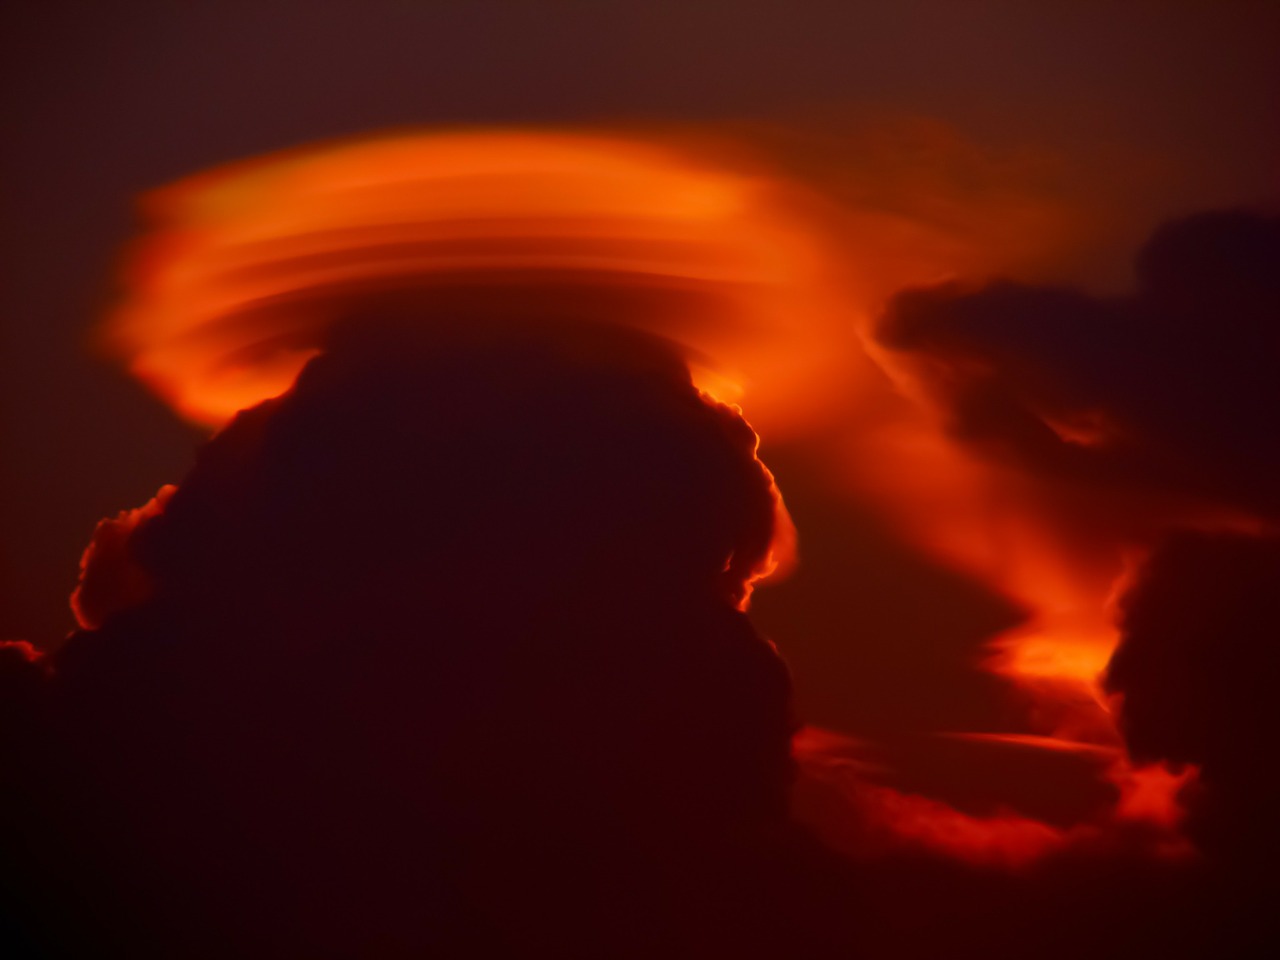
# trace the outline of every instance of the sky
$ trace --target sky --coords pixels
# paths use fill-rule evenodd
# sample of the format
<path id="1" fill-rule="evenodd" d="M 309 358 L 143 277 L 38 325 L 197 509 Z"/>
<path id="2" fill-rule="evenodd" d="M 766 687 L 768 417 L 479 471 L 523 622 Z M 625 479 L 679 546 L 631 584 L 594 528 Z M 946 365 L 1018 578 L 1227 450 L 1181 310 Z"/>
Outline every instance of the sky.
<path id="1" fill-rule="evenodd" d="M 887 362 L 896 389 L 940 410 L 996 398 L 997 415 L 957 421 L 974 438 L 1016 439 L 1022 402 L 1036 413 L 1061 402 L 1072 416 L 1049 425 L 1072 436 L 1105 436 L 1109 423 L 1071 419 L 1098 396 L 1140 419 L 1151 412 L 1080 357 L 1137 347 L 1095 320 L 1135 286 L 1133 255 L 1159 224 L 1200 210 L 1280 202 L 1280 8 L 1265 2 L 704 2 L 227 2 L 89 4 L 54 1 L 11 3 L 0 16 L 4 39 L 3 250 L 7 264 L 1 348 L 0 636 L 53 647 L 74 624 L 68 602 L 80 554 L 99 519 L 139 505 L 184 475 L 208 429 L 184 422 L 125 370 L 101 337 L 102 320 L 138 282 L 122 265 L 149 224 L 145 195 L 202 170 L 311 143 L 410 128 L 545 127 L 669 141 L 776 174 L 836 236 L 829 271 L 852 291 L 862 332 L 900 286 L 955 276 L 976 281 L 997 276 L 1081 292 L 1086 299 L 1057 301 L 1086 334 L 1002 354 L 1000 302 L 963 290 L 897 306 L 890 329 L 923 365 Z M 1003 802 L 1064 830 L 1100 801 L 1079 752 L 985 753 L 957 740 L 920 741 L 922 733 L 1033 729 L 1008 697 L 1007 678 L 1036 679 L 1015 632 L 1004 666 L 984 674 L 971 661 L 985 638 L 1015 629 L 1044 598 L 981 550 L 949 537 L 957 515 L 926 479 L 944 454 L 899 449 L 862 430 L 882 413 L 855 414 L 842 393 L 828 410 L 744 402 L 799 530 L 801 565 L 788 581 L 760 588 L 752 614 L 791 663 L 804 719 L 843 734 L 876 740 L 902 769 L 896 789 L 944 795 L 958 809 L 979 813 Z M 1139 540 L 1178 496 L 1217 489 L 1223 478 L 1171 468 L 1167 489 L 1125 462 L 1082 466 L 1105 496 L 1085 509 L 1062 492 L 1081 475 L 1026 448 L 1018 465 L 1033 481 L 992 484 L 984 466 L 973 465 L 974 490 L 1028 503 L 1051 520 L 1011 535 L 1005 546 L 1046 582 L 1062 573 L 1065 591 L 1106 592 L 1073 576 L 1099 566 L 1090 524 L 1098 518 Z M 1059 394 L 1023 396 L 1035 360 L 1065 368 Z M 1014 359 L 994 393 L 964 360 Z M 952 317 L 989 318 L 974 340 L 946 339 Z M 1060 543 L 1063 569 L 1036 569 L 1040 537 Z M 1134 504 L 1124 483 L 1161 487 L 1160 505 Z M 927 370 L 947 369 L 954 394 L 932 394 Z M 1168 267 L 1136 302 L 1158 305 Z M 1066 635 L 1098 626 L 1064 621 L 1048 625 Z M 1194 334 L 1168 348 L 1175 357 L 1195 352 Z M 1176 377 L 1151 390 L 1157 400 L 1176 396 Z M 942 504 L 906 517 L 908 502 Z"/>
<path id="2" fill-rule="evenodd" d="M 236 3 L 150 4 L 135 0 L 121 5 L 19 3 L 7 10 L 4 249 L 9 263 L 4 329 L 3 578 L 0 582 L 0 634 L 50 644 L 73 625 L 66 599 L 75 581 L 78 556 L 97 520 L 138 504 L 184 473 L 204 432 L 182 423 L 119 368 L 94 331 L 121 296 L 124 252 L 146 224 L 139 200 L 147 191 L 212 166 L 316 141 L 413 125 L 572 125 L 737 138 L 786 175 L 853 209 L 882 207 L 910 222 L 938 222 L 969 251 L 958 268 L 1117 293 L 1131 286 L 1131 254 L 1157 223 L 1193 210 L 1273 199 L 1279 186 L 1277 15 L 1271 4 L 945 3 Z M 843 645 L 844 632 L 897 636 L 899 646 L 924 652 L 946 626 L 962 648 L 1018 618 L 1008 605 L 888 536 L 874 511 L 826 494 L 802 448 L 765 431 L 764 448 L 808 540 L 808 576 L 761 600 L 759 615 L 785 645 L 788 632 L 809 713 L 837 728 L 893 727 L 899 709 L 869 687 L 850 697 L 846 677 L 876 671 L 877 644 Z M 897 282 L 891 244 L 869 220 L 850 266 L 887 294 Z M 851 577 L 872 583 L 855 624 L 825 611 Z M 977 691 L 959 712 L 990 725 L 987 694 Z M 944 670 L 932 684 L 938 703 L 959 696 Z"/>
<path id="3" fill-rule="evenodd" d="M 74 579 L 74 557 L 96 519 L 142 501 L 185 468 L 195 437 L 94 351 L 94 321 L 115 301 L 120 248 L 138 231 L 138 194 L 207 166 L 312 141 L 408 124 L 649 123 L 766 126 L 784 141 L 788 162 L 822 168 L 821 178 L 856 159 L 865 115 L 937 119 L 964 141 L 1004 155 L 1028 148 L 1054 157 L 1068 201 L 1124 211 L 1058 272 L 1097 285 L 1123 286 L 1128 255 L 1154 223 L 1172 214 L 1274 196 L 1280 137 L 1274 122 L 1279 70 L 1271 53 L 1277 28 L 1274 5 L 1263 3 L 851 3 L 196 3 L 177 6 L 131 0 L 127 4 L 17 3 L 6 11 L 5 251 L 9 265 L 4 328 L 4 634 L 51 640 L 70 624 L 62 601 Z"/>

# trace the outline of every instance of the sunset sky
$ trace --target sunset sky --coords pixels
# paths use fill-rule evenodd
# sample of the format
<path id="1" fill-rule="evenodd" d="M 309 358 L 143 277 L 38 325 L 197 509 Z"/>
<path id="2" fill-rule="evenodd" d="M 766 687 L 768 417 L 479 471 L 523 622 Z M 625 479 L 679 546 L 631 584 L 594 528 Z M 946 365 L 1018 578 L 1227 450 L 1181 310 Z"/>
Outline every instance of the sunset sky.
<path id="1" fill-rule="evenodd" d="M 758 588 L 750 613 L 790 666 L 805 733 L 796 744 L 808 779 L 798 804 L 833 846 L 859 857 L 887 846 L 1009 876 L 1058 852 L 1188 864 L 1193 833 L 1236 875 L 1250 835 L 1274 836 L 1251 802 L 1277 775 L 1222 730 L 1239 722 L 1261 743 L 1274 734 L 1258 681 L 1276 666 L 1265 640 L 1280 565 L 1274 264 L 1280 191 L 1280 6 L 1273 2 L 1026 0 L 411 2 L 407 0 L 80 3 L 26 0 L 0 13 L 5 102 L 0 167 L 5 278 L 0 348 L 0 637 L 53 651 L 76 624 L 68 601 L 95 524 L 183 480 L 198 446 L 238 408 L 283 390 L 303 361 L 258 350 L 281 330 L 309 352 L 328 334 L 324 319 L 296 321 L 289 296 L 319 315 L 350 292 L 420 296 L 395 285 L 437 267 L 385 267 L 412 246 L 494 274 L 494 299 L 456 300 L 479 313 L 546 295 L 545 312 L 618 306 L 617 324 L 658 331 L 694 355 L 694 383 L 743 408 L 798 530 L 799 564 Z M 1225 803 L 1184 834 L 1180 792 L 1201 770 Z M 569 277 L 564 288 L 504 287 L 505 258 Z M 1044 914 L 1071 865 L 1039 887 Z M 197 348 L 185 352 L 177 333 L 207 321 Z M 80 602 L 81 626 L 98 627 L 93 595 Z M 857 828 L 831 829 L 833 802 Z M 1101 678 L 1122 635 L 1128 644 L 1109 677 Z M 218 382 L 225 359 L 247 377 Z M 1202 662 L 1202 641 L 1228 637 Z M 1164 553 L 1168 534 L 1194 532 Z"/>
<path id="2" fill-rule="evenodd" d="M 91 348 L 94 322 L 114 300 L 119 250 L 136 231 L 139 193 L 211 165 L 317 140 L 407 124 L 552 123 L 692 125 L 695 131 L 744 130 L 792 170 L 837 193 L 848 171 L 861 168 L 875 131 L 910 121 L 936 121 L 944 133 L 890 137 L 874 162 L 891 170 L 908 165 L 899 194 L 917 177 L 959 194 L 1012 170 L 1011 192 L 1079 211 L 1085 232 L 1039 273 L 1114 290 L 1126 286 L 1129 256 L 1156 222 L 1191 210 L 1275 198 L 1279 165 L 1277 11 L 1271 3 L 793 3 L 235 3 L 153 4 L 139 0 L 120 5 L 51 2 L 11 4 L 5 9 L 5 252 L 8 260 L 4 352 L 4 557 L 0 633 L 50 641 L 70 624 L 64 601 L 75 576 L 75 558 L 95 519 L 142 500 L 186 469 L 195 436 Z"/>

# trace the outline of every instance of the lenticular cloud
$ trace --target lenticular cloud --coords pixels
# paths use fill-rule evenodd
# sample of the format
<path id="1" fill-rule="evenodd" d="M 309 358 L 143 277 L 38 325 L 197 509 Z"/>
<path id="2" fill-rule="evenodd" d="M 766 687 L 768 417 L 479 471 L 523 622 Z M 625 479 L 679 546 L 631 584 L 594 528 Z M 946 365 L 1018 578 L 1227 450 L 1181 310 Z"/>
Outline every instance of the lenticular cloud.
<path id="1" fill-rule="evenodd" d="M 636 327 L 675 340 L 699 369 L 700 386 L 735 400 L 746 378 L 778 384 L 803 376 L 817 354 L 816 339 L 801 330 L 821 323 L 814 242 L 778 204 L 776 181 L 699 161 L 685 151 L 616 136 L 499 131 L 403 134 L 302 149 L 199 174 L 149 195 L 144 209 L 154 229 L 133 251 L 124 302 L 104 330 L 110 349 L 187 418 L 212 425 L 286 388 L 335 322 L 366 314 L 411 313 L 423 323 L 518 316 L 529 320 L 585 320 Z"/>

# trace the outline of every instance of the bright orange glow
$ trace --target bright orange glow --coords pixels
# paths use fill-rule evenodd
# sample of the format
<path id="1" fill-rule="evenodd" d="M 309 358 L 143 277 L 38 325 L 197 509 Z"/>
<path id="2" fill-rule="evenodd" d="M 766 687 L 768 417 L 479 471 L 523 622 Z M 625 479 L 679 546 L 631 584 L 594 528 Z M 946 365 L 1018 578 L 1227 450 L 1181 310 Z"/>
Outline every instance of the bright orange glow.
<path id="1" fill-rule="evenodd" d="M 1135 768 L 1126 757 L 1109 701 L 1099 681 L 1120 637 L 1113 618 L 1114 601 L 1127 582 L 1137 557 L 1131 546 L 1118 539 L 1106 549 L 1074 550 L 1039 502 L 1036 481 L 1009 468 L 982 459 L 947 436 L 915 375 L 899 359 L 880 353 L 880 359 L 916 404 L 893 422 L 854 441 L 856 455 L 848 459 L 850 480 L 893 515 L 897 528 L 938 559 L 974 577 L 1028 612 L 1024 623 L 990 640 L 983 667 L 1007 678 L 1033 701 L 1028 721 L 1035 733 L 964 733 L 959 736 L 1016 744 L 1039 749 L 1114 757 L 1105 775 L 1120 791 L 1113 823 L 1143 821 L 1159 830 L 1174 831 L 1183 819 L 1178 794 L 1186 779 L 1168 776 L 1158 767 Z M 968 832 L 983 830 L 983 823 L 968 823 Z M 992 822 L 993 838 L 1005 828 Z"/>
<path id="2" fill-rule="evenodd" d="M 847 464 L 851 480 L 888 510 L 903 533 L 946 562 L 977 577 L 1030 612 L 1027 622 L 991 642 L 990 669 L 1032 685 L 1061 687 L 1097 705 L 1100 727 L 1109 731 L 1096 681 L 1114 649 L 1117 634 L 1110 618 L 1109 601 L 1114 583 L 1124 570 L 1118 552 L 1106 568 L 1072 557 L 1059 548 L 1053 531 L 1031 508 L 1034 493 L 1029 480 L 997 465 L 983 461 L 950 439 L 922 400 L 918 408 L 901 411 L 895 419 L 856 439 Z M 895 359 L 881 355 L 882 362 L 892 370 Z"/>
<path id="3" fill-rule="evenodd" d="M 166 504 L 177 488 L 166 484 L 157 492 L 156 496 L 139 508 L 121 511 L 113 518 L 105 518 L 97 524 L 90 542 L 81 556 L 79 582 L 71 597 L 71 607 L 80 627 L 91 629 L 99 627 L 109 614 L 135 606 L 149 596 L 152 590 L 151 580 L 128 555 L 128 540 L 135 528 L 141 523 L 162 513 Z"/>
<path id="4" fill-rule="evenodd" d="M 408 133 L 284 153 L 204 173 L 150 194 L 143 209 L 155 228 L 132 253 L 125 300 L 106 328 L 107 342 L 138 375 L 189 419 L 215 426 L 243 407 L 283 391 L 335 321 L 355 311 L 410 309 L 425 321 L 486 316 L 575 317 L 637 325 L 671 338 L 687 348 L 698 384 L 726 402 L 737 401 L 744 391 L 801 406 L 818 402 L 813 385 L 831 381 L 831 348 L 844 324 L 823 281 L 822 249 L 781 202 L 778 185 L 746 169 L 733 171 L 654 143 L 614 136 L 514 131 Z"/>
<path id="5" fill-rule="evenodd" d="M 872 787 L 859 791 L 857 804 L 870 821 L 885 824 L 898 840 L 975 864 L 1011 868 L 1023 867 L 1065 847 L 1073 838 L 1069 833 L 1030 818 L 1008 813 L 985 817 L 974 817 L 958 811 L 939 801 L 882 787 Z"/>
<path id="6" fill-rule="evenodd" d="M 862 780 L 846 793 L 860 815 L 903 842 L 978 863 L 1017 867 L 1127 820 L 1177 828 L 1177 793 L 1192 775 L 1130 765 L 1098 679 L 1118 640 L 1110 604 L 1131 563 L 1127 543 L 1089 552 L 1070 545 L 1042 506 L 1038 481 L 979 457 L 949 437 L 922 370 L 876 346 L 869 326 L 889 294 L 905 285 L 1026 264 L 1061 240 L 1065 220 L 1053 206 L 1007 190 L 941 191 L 930 164 L 894 166 L 870 142 L 867 168 L 824 180 L 826 200 L 808 185 L 733 152 L 662 137 L 515 130 L 405 133 L 293 151 L 200 174 L 149 195 L 144 208 L 155 229 L 132 252 L 124 302 L 106 325 L 106 341 L 134 372 L 187 418 L 215 427 L 245 406 L 284 391 L 335 321 L 372 310 L 408 310 L 425 322 L 493 316 L 577 318 L 634 325 L 666 336 L 685 348 L 699 388 L 723 402 L 744 404 L 753 423 L 771 440 L 804 429 L 823 436 L 844 490 L 875 505 L 905 539 L 1028 611 L 1025 623 L 991 641 L 982 667 L 1004 677 L 1033 701 L 1027 732 L 968 734 L 1036 748 L 1113 757 L 1108 775 L 1121 794 L 1109 820 L 1062 830 L 1009 811 L 982 818 Z M 1088 446 L 1106 435 L 1101 421 L 1051 425 L 1064 441 Z M 958 150 L 939 130 L 923 131 L 932 148 Z M 787 521 L 775 560 L 786 564 Z"/>
<path id="7" fill-rule="evenodd" d="M 958 739 L 982 742 L 1004 743 L 1048 751 L 1106 757 L 1118 756 L 1121 752 L 1118 747 L 1108 747 L 1074 740 L 1025 734 L 991 733 L 959 733 L 950 735 Z"/>
<path id="8" fill-rule="evenodd" d="M 1192 765 L 1176 772 L 1161 763 L 1136 767 L 1124 762 L 1113 769 L 1111 775 L 1121 792 L 1115 815 L 1122 820 L 1149 822 L 1170 829 L 1178 827 L 1185 813 L 1178 801 L 1178 794 L 1197 779 L 1198 771 Z"/>
<path id="9" fill-rule="evenodd" d="M 794 748 L 798 762 L 813 780 L 835 790 L 842 802 L 859 814 L 849 826 L 819 821 L 812 824 L 829 843 L 849 854 L 863 857 L 903 847 L 939 854 L 980 866 L 1020 869 L 1071 844 L 1098 835 L 1098 829 L 1090 824 L 1067 831 L 1006 810 L 980 817 L 961 812 L 938 800 L 875 784 L 878 768 L 858 758 L 864 745 L 826 730 L 806 727 L 795 737 Z"/>

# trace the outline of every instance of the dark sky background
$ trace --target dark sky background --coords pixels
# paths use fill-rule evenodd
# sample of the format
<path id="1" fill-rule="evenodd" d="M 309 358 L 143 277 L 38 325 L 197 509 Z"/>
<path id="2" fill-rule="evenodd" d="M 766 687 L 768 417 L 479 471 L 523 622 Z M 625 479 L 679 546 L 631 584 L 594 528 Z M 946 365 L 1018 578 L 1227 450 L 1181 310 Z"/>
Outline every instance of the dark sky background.
<path id="1" fill-rule="evenodd" d="M 836 145 L 853 119 L 866 113 L 937 118 L 979 144 L 1036 146 L 1067 158 L 1084 190 L 1123 200 L 1125 210 L 1090 255 L 1064 266 L 1062 279 L 1115 286 L 1130 251 L 1157 221 L 1196 209 L 1275 198 L 1280 167 L 1280 7 L 1272 3 L 776 2 L 339 2 L 41 3 L 9 3 L 3 16 L 4 67 L 3 372 L 0 636 L 53 642 L 71 626 L 66 603 L 80 550 L 98 518 L 146 501 L 160 484 L 181 478 L 200 436 L 92 349 L 90 330 L 112 300 L 119 250 L 137 228 L 134 201 L 140 192 L 210 165 L 324 138 L 408 124 L 587 122 L 764 122 L 820 134 Z M 912 632 L 934 632 L 937 619 L 965 620 L 967 642 L 1008 620 L 999 604 L 884 542 L 865 569 L 874 622 L 932 603 Z M 881 544 L 873 517 L 832 515 L 799 459 L 782 450 L 772 459 L 814 559 L 837 552 L 848 530 Z M 819 720 L 851 727 L 889 707 L 872 700 L 855 716 L 841 716 L 835 686 L 808 693 Z M 838 671 L 839 656 L 793 656 L 803 692 L 806 670 Z M 794 622 L 761 601 L 762 614 L 775 634 Z M 835 576 L 805 589 L 839 591 Z M 1124 180 L 1119 169 L 1145 171 L 1139 180 Z"/>

